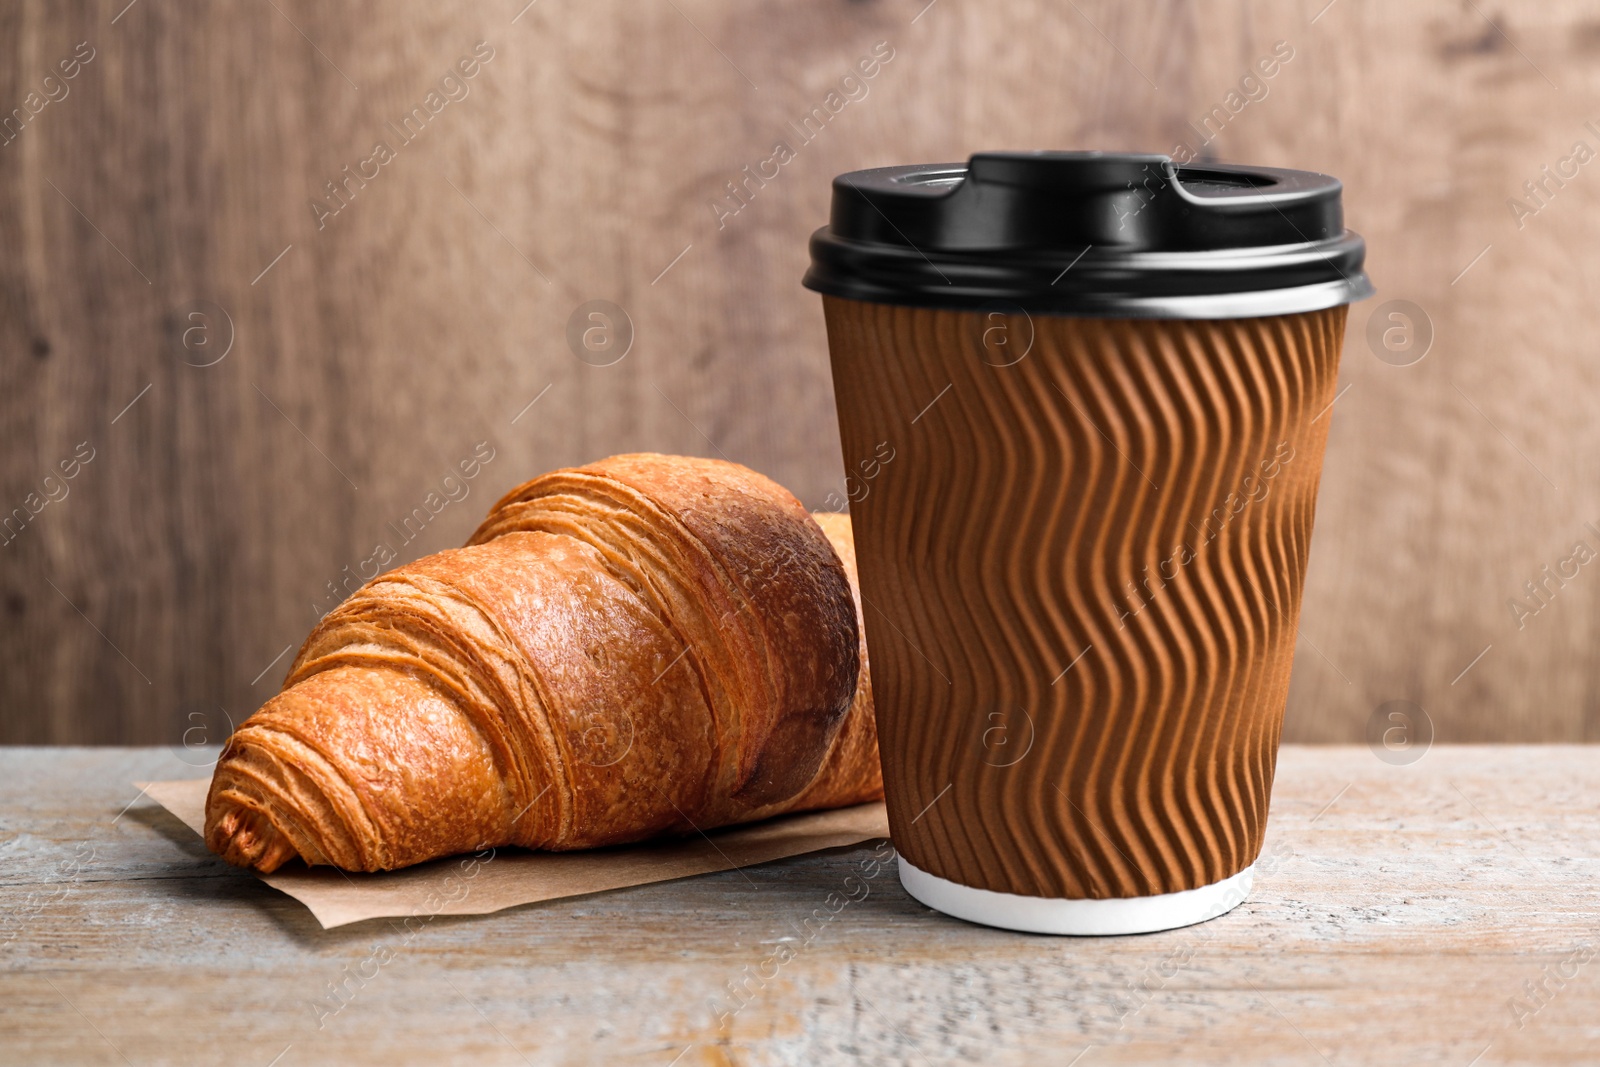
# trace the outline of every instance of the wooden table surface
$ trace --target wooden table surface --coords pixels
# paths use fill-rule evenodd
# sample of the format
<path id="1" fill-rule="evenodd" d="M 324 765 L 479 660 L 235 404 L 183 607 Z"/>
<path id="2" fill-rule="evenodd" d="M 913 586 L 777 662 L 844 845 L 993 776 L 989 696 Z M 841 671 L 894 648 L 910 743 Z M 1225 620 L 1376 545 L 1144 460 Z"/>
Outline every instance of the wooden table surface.
<path id="1" fill-rule="evenodd" d="M 128 783 L 205 773 L 196 753 L 158 749 L 2 749 L 0 766 L 0 1061 L 22 1063 L 236 1063 L 290 1067 L 313 1063 L 627 1064 L 1042 1063 L 1097 1065 L 1153 1062 L 1363 1064 L 1596 1063 L 1600 1054 L 1600 750 L 1580 747 L 1436 747 L 1412 766 L 1388 766 L 1363 747 L 1288 747 L 1282 753 L 1269 830 L 1253 897 L 1233 913 L 1197 927 L 1139 938 L 1075 939 L 1012 934 L 945 919 L 909 899 L 888 864 L 879 876 L 858 881 L 870 844 L 716 875 L 405 927 L 382 920 L 324 931 L 300 905 L 208 855 L 197 837 Z"/>

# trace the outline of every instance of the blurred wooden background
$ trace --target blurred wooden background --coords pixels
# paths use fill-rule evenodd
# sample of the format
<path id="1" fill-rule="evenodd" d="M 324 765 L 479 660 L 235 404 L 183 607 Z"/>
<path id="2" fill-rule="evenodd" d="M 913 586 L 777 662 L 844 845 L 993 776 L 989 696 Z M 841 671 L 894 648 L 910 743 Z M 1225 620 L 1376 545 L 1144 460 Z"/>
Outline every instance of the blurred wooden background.
<path id="1" fill-rule="evenodd" d="M 1600 519 L 1596 267 L 1600 166 L 1575 159 L 1577 141 L 1600 151 L 1600 17 L 1578 2 L 1509 5 L 1481 0 L 1151 3 L 937 0 L 747 4 L 726 0 L 411 2 L 341 9 L 301 1 L 15 0 L 0 14 L 0 469 L 0 514 L 28 513 L 0 536 L 0 742 L 214 742 L 272 692 L 307 630 L 384 543 L 402 560 L 460 543 L 498 493 L 540 471 L 633 449 L 724 455 L 767 472 L 819 508 L 842 476 L 819 300 L 798 284 L 835 172 L 892 163 L 965 159 L 975 149 L 1034 147 L 1189 148 L 1214 158 L 1325 170 L 1346 180 L 1349 224 L 1366 235 L 1378 297 L 1354 308 L 1328 454 L 1286 739 L 1360 741 L 1380 703 L 1408 699 L 1428 711 L 1440 740 L 1600 740 L 1600 568 L 1569 563 L 1565 580 L 1540 575 L 1600 545 Z M 566 342 L 574 310 L 596 299 L 625 308 L 634 336 L 624 358 L 579 360 Z M 1366 339 L 1369 320 L 1410 300 L 1432 347 L 1411 366 Z M 845 85 L 823 130 L 804 144 L 793 129 L 881 42 L 893 55 L 871 79 Z M 780 139 L 797 154 L 741 205 L 725 185 L 766 161 Z M 1294 52 L 1269 81 L 1240 82 L 1281 40 Z"/>

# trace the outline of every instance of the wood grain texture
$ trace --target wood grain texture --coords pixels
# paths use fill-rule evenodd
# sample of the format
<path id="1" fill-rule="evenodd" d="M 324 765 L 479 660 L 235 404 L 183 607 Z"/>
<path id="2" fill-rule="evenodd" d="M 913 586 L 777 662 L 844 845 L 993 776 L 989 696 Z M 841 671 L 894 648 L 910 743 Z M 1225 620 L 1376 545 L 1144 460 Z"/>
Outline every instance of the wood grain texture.
<path id="1" fill-rule="evenodd" d="M 868 874 L 886 846 L 850 849 L 476 917 L 375 921 L 324 932 L 301 906 L 208 854 L 191 830 L 137 795 L 129 780 L 195 775 L 197 769 L 166 750 L 0 750 L 0 939 L 0 1060 L 14 1062 L 174 1064 L 229 1061 L 264 1064 L 447 1062 L 570 1064 L 1060 1063 L 1099 1064 L 1469 1064 L 1594 1062 L 1600 1013 L 1600 886 L 1592 846 L 1600 831 L 1600 766 L 1585 747 L 1438 746 L 1411 767 L 1387 766 L 1363 747 L 1284 748 L 1264 855 L 1253 897 L 1234 912 L 1198 927 L 1133 938 L 1069 939 L 1010 934 L 939 917 L 901 891 L 890 859 Z M 1544 986 L 1536 1011 L 1527 986 Z"/>
<path id="2" fill-rule="evenodd" d="M 1346 180 L 1348 220 L 1369 239 L 1378 297 L 1353 309 L 1313 546 L 1285 736 L 1302 740 L 1356 740 L 1382 700 L 1420 702 L 1445 740 L 1600 739 L 1599 580 L 1550 577 L 1580 542 L 1600 551 L 1600 432 L 1591 416 L 1600 367 L 1585 355 L 1600 323 L 1592 295 L 1600 170 L 1561 162 L 1594 133 L 1600 18 L 1576 0 L 1502 7 L 1347 0 L 939 3 L 916 0 L 749 5 L 727 0 L 451 5 L 396 0 L 378 14 L 291 1 L 226 5 L 20 0 L 0 10 L 0 116 L 27 116 L 0 151 L 0 514 L 67 488 L 0 548 L 0 740 L 178 743 L 187 730 L 218 740 L 282 680 L 286 656 L 383 543 L 404 560 L 461 542 L 499 492 L 546 469 L 640 448 L 730 457 L 771 475 L 815 508 L 843 486 L 819 299 L 800 287 L 807 233 L 826 218 L 829 178 L 842 170 L 1028 146 L 1156 149 L 1327 171 Z M 1380 362 L 1366 344 L 1369 319 L 1392 299 L 1412 300 L 1432 322 L 1432 351 L 1413 367 Z M 634 337 L 625 358 L 607 367 L 576 359 L 565 336 L 578 305 L 599 298 L 626 308 Z M 828 95 L 879 40 L 895 49 L 889 61 L 831 115 Z M 440 80 L 482 40 L 494 55 L 446 97 Z M 496 457 L 473 482 L 440 485 L 481 440 Z M 1240 82 L 1281 40 L 1294 51 L 1269 80 Z M 68 83 L 43 82 L 83 41 L 95 52 Z M 94 454 L 68 483 L 42 481 L 83 442 Z M 748 178 L 783 140 L 795 153 L 771 180 Z M 393 130 L 418 105 L 426 122 L 410 141 Z M 419 507 L 427 520 L 409 540 L 398 530 Z M 791 126 L 822 107 L 811 137 Z M 348 181 L 336 215 L 326 184 Z M 393 157 L 370 169 L 380 139 Z"/>

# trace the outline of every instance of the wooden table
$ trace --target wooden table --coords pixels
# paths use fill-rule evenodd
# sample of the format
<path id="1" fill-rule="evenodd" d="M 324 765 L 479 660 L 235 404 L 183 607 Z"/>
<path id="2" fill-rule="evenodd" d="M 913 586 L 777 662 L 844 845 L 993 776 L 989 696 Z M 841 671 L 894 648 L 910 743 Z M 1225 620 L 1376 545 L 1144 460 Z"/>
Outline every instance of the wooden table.
<path id="1" fill-rule="evenodd" d="M 323 931 L 300 905 L 209 856 L 196 836 L 128 783 L 203 774 L 194 754 L 157 749 L 0 749 L 0 1061 L 24 1063 L 236 1063 L 291 1067 L 312 1063 L 622 1064 L 1037 1063 L 1096 1065 L 1152 1062 L 1366 1064 L 1596 1063 L 1600 1049 L 1600 749 L 1577 747 L 1437 747 L 1412 766 L 1388 766 L 1364 747 L 1289 747 L 1281 755 L 1271 823 L 1253 898 L 1230 915 L 1190 929 L 1125 939 L 1067 939 L 1010 934 L 945 919 L 910 900 L 889 868 L 823 924 L 800 925 L 859 869 L 871 846 L 470 918 L 437 918 L 411 933 L 384 920 Z M 784 944 L 798 953 L 781 967 L 770 962 Z"/>

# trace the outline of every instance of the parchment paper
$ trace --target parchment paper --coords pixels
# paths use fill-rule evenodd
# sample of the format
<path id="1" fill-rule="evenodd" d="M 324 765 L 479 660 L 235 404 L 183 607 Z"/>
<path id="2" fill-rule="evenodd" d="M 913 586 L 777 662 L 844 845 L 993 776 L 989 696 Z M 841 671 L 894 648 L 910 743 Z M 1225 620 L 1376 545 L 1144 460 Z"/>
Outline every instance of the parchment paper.
<path id="1" fill-rule="evenodd" d="M 807 853 L 889 836 L 885 807 L 881 802 L 848 808 L 785 817 L 749 826 L 724 829 L 691 838 L 579 852 L 552 853 L 504 849 L 444 859 L 396 871 L 366 874 L 294 863 L 260 879 L 304 904 L 325 929 L 379 917 L 483 914 L 518 905 L 738 868 Z M 133 783 L 198 834 L 203 834 L 204 806 L 210 779 Z"/>

